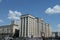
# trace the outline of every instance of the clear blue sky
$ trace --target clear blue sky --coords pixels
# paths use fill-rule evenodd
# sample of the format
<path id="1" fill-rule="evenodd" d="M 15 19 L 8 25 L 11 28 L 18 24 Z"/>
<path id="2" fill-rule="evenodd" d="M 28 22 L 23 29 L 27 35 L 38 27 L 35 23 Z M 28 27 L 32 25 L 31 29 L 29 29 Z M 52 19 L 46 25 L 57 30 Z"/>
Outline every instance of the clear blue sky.
<path id="1" fill-rule="evenodd" d="M 15 11 L 16 10 L 22 13 L 23 14 L 31 14 L 36 17 L 43 18 L 45 22 L 51 24 L 53 30 L 54 28 L 54 30 L 57 29 L 57 25 L 60 24 L 60 14 L 59 13 L 55 14 L 49 14 L 45 13 L 46 9 L 48 9 L 50 6 L 52 8 L 56 5 L 60 5 L 60 0 L 1 0 L 0 3 L 0 20 L 3 20 L 3 22 L 0 22 L 0 25 L 5 25 L 10 23 L 10 19 L 9 21 L 8 16 L 9 10 L 11 10 Z"/>

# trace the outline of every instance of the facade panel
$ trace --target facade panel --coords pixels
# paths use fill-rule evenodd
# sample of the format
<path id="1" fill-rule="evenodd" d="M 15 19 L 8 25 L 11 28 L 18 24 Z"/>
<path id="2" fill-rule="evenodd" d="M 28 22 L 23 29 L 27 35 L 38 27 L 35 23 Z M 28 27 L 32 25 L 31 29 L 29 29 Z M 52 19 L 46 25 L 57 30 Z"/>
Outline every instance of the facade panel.
<path id="1" fill-rule="evenodd" d="M 23 29 L 21 31 L 22 31 L 22 35 L 24 35 L 24 37 L 27 37 L 28 36 L 28 37 L 32 37 L 33 36 L 33 37 L 41 37 L 42 35 L 43 34 L 45 37 L 49 37 L 50 35 L 49 33 L 51 33 L 49 25 L 44 22 L 45 21 L 39 18 L 37 18 L 31 15 L 23 15 L 21 16 L 21 19 L 23 19 L 23 20 L 21 20 L 22 21 L 21 28 Z M 27 17 L 29 18 L 27 19 Z M 24 33 L 23 33 L 24 30 Z M 26 21 L 24 22 L 24 21 Z M 25 25 L 23 26 L 23 25 Z M 25 20 L 24 20 L 25 19 Z M 43 34 L 44 33 L 44 34 Z"/>

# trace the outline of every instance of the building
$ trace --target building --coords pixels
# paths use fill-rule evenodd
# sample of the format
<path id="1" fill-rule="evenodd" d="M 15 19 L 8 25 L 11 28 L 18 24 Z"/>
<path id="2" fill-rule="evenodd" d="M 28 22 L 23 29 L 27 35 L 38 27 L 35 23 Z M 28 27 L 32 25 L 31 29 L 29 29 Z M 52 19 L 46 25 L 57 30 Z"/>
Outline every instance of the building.
<path id="1" fill-rule="evenodd" d="M 51 25 L 44 22 L 44 20 L 40 18 L 37 19 L 38 23 L 38 26 L 37 26 L 39 30 L 38 29 L 39 35 L 39 37 L 43 36 L 47 37 L 51 37 Z"/>
<path id="2" fill-rule="evenodd" d="M 18 27 L 19 29 L 18 25 L 14 24 L 14 22 L 13 22 L 9 25 L 0 26 L 0 37 L 11 36 L 11 37 L 15 35 L 17 29 L 18 30 L 19 30 Z"/>
<path id="3" fill-rule="evenodd" d="M 52 37 L 60 37 L 60 32 L 52 32 Z"/>
<path id="4" fill-rule="evenodd" d="M 21 18 L 21 37 L 39 37 L 43 36 L 47 37 L 51 37 L 51 32 L 50 29 L 51 31 L 50 26 L 51 28 L 50 24 L 45 23 L 43 19 L 39 18 L 37 18 L 29 14 L 25 14 L 27 15 L 22 15 Z"/>
<path id="5" fill-rule="evenodd" d="M 21 35 L 22 37 L 26 37 L 30 36 L 28 37 L 35 36 L 33 37 L 38 36 L 37 32 L 38 34 L 37 29 L 37 19 L 34 19 L 36 18 L 30 15 L 22 15 L 21 18 Z"/>
<path id="6" fill-rule="evenodd" d="M 45 28 L 46 30 L 45 29 L 46 37 L 51 37 L 52 35 L 51 29 L 51 25 L 46 23 L 45 25 L 47 26 Z"/>
<path id="7" fill-rule="evenodd" d="M 4 25 L 4 26 L 0 26 L 0 36 L 4 35 L 3 36 L 14 36 L 14 37 L 17 36 L 17 33 L 18 33 L 18 36 L 20 36 L 20 37 L 42 37 L 43 35 L 44 37 L 51 37 L 51 25 L 45 22 L 42 18 L 38 18 L 31 15 L 30 14 L 23 15 L 21 16 L 21 22 L 18 21 L 19 23 L 17 24 L 15 21 L 12 21 L 10 25 Z M 21 24 L 21 26 L 19 26 Z M 18 24 L 19 24 L 19 25 Z M 15 34 L 16 34 L 16 35 Z"/>

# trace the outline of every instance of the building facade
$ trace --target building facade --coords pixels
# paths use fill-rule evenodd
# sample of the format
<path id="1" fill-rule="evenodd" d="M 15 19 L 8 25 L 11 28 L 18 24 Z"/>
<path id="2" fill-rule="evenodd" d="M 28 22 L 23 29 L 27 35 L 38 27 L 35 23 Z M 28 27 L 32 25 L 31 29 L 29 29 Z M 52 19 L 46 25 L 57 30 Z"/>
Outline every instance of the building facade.
<path id="1" fill-rule="evenodd" d="M 14 35 L 17 29 L 18 30 L 19 30 L 18 27 L 19 26 L 13 23 L 12 23 L 9 25 L 0 26 L 0 37 L 11 36 L 11 37 L 14 36 Z"/>
<path id="2" fill-rule="evenodd" d="M 52 37 L 60 37 L 60 32 L 52 32 Z"/>
<path id="3" fill-rule="evenodd" d="M 38 36 L 37 32 L 38 34 L 37 29 L 37 19 L 34 19 L 36 18 L 30 15 L 25 15 L 27 16 L 21 16 L 21 35 L 22 37 L 26 37 L 30 36 L 28 37 L 34 36 L 34 37 Z"/>
<path id="4" fill-rule="evenodd" d="M 50 37 L 51 36 L 51 32 L 50 29 L 51 31 L 50 27 L 52 27 L 48 24 L 44 22 L 45 21 L 40 18 L 37 18 L 31 15 L 27 14 L 26 15 L 22 15 L 21 18 L 21 37 L 42 37 L 40 36 Z"/>
<path id="5" fill-rule="evenodd" d="M 10 25 L 2 26 L 0 26 L 0 34 L 3 35 L 1 34 L 5 34 L 8 35 L 6 34 L 13 36 L 15 33 L 17 28 L 18 31 L 19 29 L 19 36 L 22 37 L 43 37 L 41 36 L 47 37 L 51 37 L 51 25 L 44 22 L 45 21 L 41 18 L 38 18 L 33 16 L 29 14 L 25 14 L 27 15 L 22 15 L 21 18 L 21 22 L 18 22 L 21 24 L 18 24 L 22 26 L 18 26 L 17 23 L 16 24 L 13 20 L 12 23 Z"/>

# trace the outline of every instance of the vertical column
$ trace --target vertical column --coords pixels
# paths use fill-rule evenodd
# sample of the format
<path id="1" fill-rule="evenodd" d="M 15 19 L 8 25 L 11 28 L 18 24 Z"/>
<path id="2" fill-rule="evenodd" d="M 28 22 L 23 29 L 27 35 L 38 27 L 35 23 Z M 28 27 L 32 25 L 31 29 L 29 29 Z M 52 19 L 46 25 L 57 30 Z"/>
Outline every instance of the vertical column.
<path id="1" fill-rule="evenodd" d="M 51 27 L 52 26 L 48 25 L 48 34 L 50 38 L 51 36 Z"/>
<path id="2" fill-rule="evenodd" d="M 26 17 L 26 37 L 28 37 L 28 17 Z"/>
<path id="3" fill-rule="evenodd" d="M 22 17 L 21 20 L 21 32 L 20 36 L 22 37 Z"/>
<path id="4" fill-rule="evenodd" d="M 25 27 L 24 30 L 25 28 L 24 32 L 25 30 L 24 34 L 25 32 L 24 37 L 26 37 L 26 16 L 24 22 L 25 26 L 24 24 Z"/>
<path id="5" fill-rule="evenodd" d="M 45 37 L 47 37 L 47 33 L 46 35 L 47 32 L 46 27 L 46 22 L 45 24 Z"/>
<path id="6" fill-rule="evenodd" d="M 23 38 L 25 35 L 25 18 L 24 16 L 24 20 L 23 31 Z"/>
<path id="7" fill-rule="evenodd" d="M 45 32 L 47 38 L 48 36 L 48 24 L 46 22 L 46 34 Z"/>

